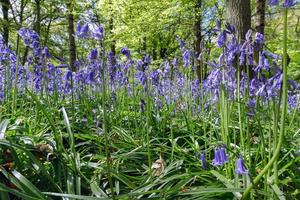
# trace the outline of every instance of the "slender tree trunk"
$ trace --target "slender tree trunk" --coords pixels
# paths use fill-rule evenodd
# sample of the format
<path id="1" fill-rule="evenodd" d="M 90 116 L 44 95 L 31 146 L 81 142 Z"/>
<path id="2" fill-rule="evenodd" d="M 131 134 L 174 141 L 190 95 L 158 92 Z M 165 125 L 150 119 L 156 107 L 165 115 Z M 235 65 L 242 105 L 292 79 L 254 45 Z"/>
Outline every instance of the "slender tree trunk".
<path id="1" fill-rule="evenodd" d="M 26 6 L 27 1 L 25 0 L 21 0 L 20 8 L 19 21 L 19 26 L 21 26 L 17 28 L 19 28 L 22 27 L 24 19 L 23 14 L 24 14 L 24 10 Z M 28 49 L 28 47 L 26 47 L 24 53 L 23 57 L 22 58 L 22 64 L 24 65 L 27 59 Z M 19 44 L 20 37 L 18 34 L 17 39 L 17 44 Z M 19 47 L 20 49 L 19 45 L 17 45 L 17 48 L 16 52 L 19 52 Z"/>
<path id="2" fill-rule="evenodd" d="M 113 25 L 114 23 L 113 16 L 111 16 L 109 22 L 110 36 L 111 37 L 113 37 L 113 31 L 114 25 Z M 116 52 L 116 41 L 113 39 L 111 43 L 111 51 L 115 56 Z"/>
<path id="3" fill-rule="evenodd" d="M 110 15 L 109 24 L 109 29 L 110 37 L 114 38 L 113 37 L 114 21 L 113 16 L 114 18 L 113 13 L 113 7 L 112 0 L 110 0 L 109 3 L 110 9 L 112 10 L 112 14 Z M 116 52 L 116 41 L 113 39 L 111 43 L 111 51 L 115 56 Z"/>
<path id="4" fill-rule="evenodd" d="M 160 45 L 159 44 L 160 48 L 159 51 L 159 55 L 161 59 L 165 59 L 167 51 L 166 46 L 165 48 L 165 43 L 167 43 L 163 40 L 165 40 L 165 38 L 159 37 L 159 41 Z"/>
<path id="5" fill-rule="evenodd" d="M 53 11 L 51 7 L 51 11 L 48 25 L 47 24 L 47 29 L 45 38 L 44 45 L 47 46 L 49 38 L 51 24 L 52 24 L 53 17 L 53 13 L 52 10 Z"/>
<path id="6" fill-rule="evenodd" d="M 265 10 L 266 0 L 256 0 L 256 23 L 255 28 L 257 33 L 258 32 L 262 34 L 264 34 L 265 22 Z"/>
<path id="7" fill-rule="evenodd" d="M 153 60 L 157 60 L 157 41 L 155 38 L 153 41 L 152 54 L 152 56 Z"/>
<path id="8" fill-rule="evenodd" d="M 74 23 L 73 6 L 71 2 L 67 4 L 68 10 L 68 17 L 67 15 L 68 21 L 68 27 L 69 45 L 69 62 L 70 68 L 72 71 L 76 71 L 75 63 L 76 59 L 76 47 L 75 38 Z"/>
<path id="9" fill-rule="evenodd" d="M 258 32 L 262 34 L 264 34 L 265 22 L 265 10 L 266 0 L 256 0 L 256 21 L 255 28 L 256 32 Z M 259 62 L 259 51 L 256 50 L 254 53 L 254 58 L 255 64 L 258 64 Z"/>
<path id="10" fill-rule="evenodd" d="M 237 30 L 237 36 L 239 41 L 242 41 L 245 37 L 246 32 L 251 28 L 251 9 L 250 0 L 225 0 L 226 18 L 226 20 L 230 23 L 235 25 Z"/>
<path id="11" fill-rule="evenodd" d="M 36 20 L 34 25 L 34 29 L 39 36 L 40 36 L 41 30 L 40 32 L 41 26 L 41 0 L 35 0 L 36 6 Z"/>
<path id="12" fill-rule="evenodd" d="M 200 81 L 202 81 L 203 77 L 202 65 L 201 60 L 199 60 L 197 59 L 199 55 L 201 52 L 201 43 L 202 39 L 201 30 L 201 8 L 202 0 L 196 0 L 195 11 L 195 20 L 194 29 L 195 39 L 194 44 L 196 63 L 195 61 L 196 67 L 196 73 L 199 80 Z"/>
<path id="13" fill-rule="evenodd" d="M 3 30 L 3 38 L 6 44 L 8 44 L 9 36 L 9 23 L 8 12 L 10 3 L 9 0 L 1 0 L 2 10 L 3 17 L 4 21 Z"/>

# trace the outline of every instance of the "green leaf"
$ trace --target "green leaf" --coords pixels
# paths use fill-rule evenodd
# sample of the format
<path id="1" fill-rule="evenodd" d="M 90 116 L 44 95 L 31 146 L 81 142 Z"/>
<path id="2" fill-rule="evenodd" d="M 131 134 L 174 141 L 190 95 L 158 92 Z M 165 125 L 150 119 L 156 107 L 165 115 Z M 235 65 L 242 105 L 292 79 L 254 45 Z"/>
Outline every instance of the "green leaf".
<path id="1" fill-rule="evenodd" d="M 5 134 L 7 127 L 9 123 L 9 119 L 4 119 L 0 124 L 0 140 L 5 138 Z"/>
<path id="2" fill-rule="evenodd" d="M 232 192 L 237 199 L 241 199 L 242 195 L 239 190 L 239 188 L 235 188 L 233 184 L 226 178 L 218 172 L 214 170 L 211 170 L 210 173 L 212 174 L 225 185 L 228 189 L 232 189 Z M 237 189 L 236 191 L 233 189 Z"/>

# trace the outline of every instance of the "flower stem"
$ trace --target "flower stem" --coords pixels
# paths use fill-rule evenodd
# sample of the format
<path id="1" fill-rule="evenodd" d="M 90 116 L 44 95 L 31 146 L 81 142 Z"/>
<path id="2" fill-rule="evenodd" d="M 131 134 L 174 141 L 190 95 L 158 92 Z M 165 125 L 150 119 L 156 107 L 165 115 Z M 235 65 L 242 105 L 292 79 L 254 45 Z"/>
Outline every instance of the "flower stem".
<path id="1" fill-rule="evenodd" d="M 112 199 L 115 199 L 115 197 L 112 179 L 111 174 L 111 165 L 112 161 L 110 151 L 109 133 L 108 126 L 107 106 L 107 94 L 106 83 L 107 85 L 106 78 L 106 64 L 104 60 L 105 56 L 104 44 L 102 42 L 101 47 L 102 49 L 103 47 L 102 54 L 102 95 L 103 123 L 103 129 L 105 140 L 105 147 L 106 159 L 107 169 L 107 173 L 109 184 L 111 191 Z"/>
<path id="2" fill-rule="evenodd" d="M 280 133 L 278 141 L 276 148 L 272 157 L 264 168 L 259 174 L 253 181 L 253 183 L 248 186 L 245 190 L 243 194 L 242 199 L 247 199 L 248 196 L 250 192 L 253 188 L 260 180 L 278 158 L 281 149 L 281 145 L 282 145 L 285 133 L 285 121 L 287 110 L 287 21 L 288 9 L 284 7 L 284 13 L 283 15 L 284 19 L 283 50 L 283 76 L 282 97 L 282 103 L 281 122 L 281 126 Z"/>

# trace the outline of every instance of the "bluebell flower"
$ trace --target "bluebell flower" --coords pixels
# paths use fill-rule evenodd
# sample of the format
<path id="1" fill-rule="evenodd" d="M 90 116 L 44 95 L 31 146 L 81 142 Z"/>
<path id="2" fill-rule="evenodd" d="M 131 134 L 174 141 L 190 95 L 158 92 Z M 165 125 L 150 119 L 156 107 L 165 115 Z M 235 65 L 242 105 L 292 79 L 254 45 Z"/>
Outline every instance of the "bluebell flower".
<path id="1" fill-rule="evenodd" d="M 78 22 L 76 35 L 77 35 L 78 38 L 85 38 L 89 37 L 89 24 L 85 24 L 82 26 L 79 24 L 82 22 Z"/>
<path id="2" fill-rule="evenodd" d="M 126 56 L 127 59 L 131 58 L 130 57 L 130 52 L 127 47 L 123 47 L 121 50 L 121 53 Z"/>
<path id="3" fill-rule="evenodd" d="M 103 40 L 104 36 L 104 28 L 102 26 L 98 26 L 93 30 L 92 35 L 92 37 L 97 40 Z"/>
<path id="4" fill-rule="evenodd" d="M 72 76 L 72 71 L 71 70 L 67 70 L 65 74 L 65 80 L 70 81 Z"/>
<path id="5" fill-rule="evenodd" d="M 176 58 L 174 58 L 172 62 L 173 67 L 176 68 L 178 65 L 178 59 Z"/>
<path id="6" fill-rule="evenodd" d="M 166 77 L 167 77 L 170 71 L 171 70 L 170 65 L 168 61 L 167 62 L 166 60 L 165 65 L 163 73 L 163 76 Z"/>
<path id="7" fill-rule="evenodd" d="M 142 66 L 144 66 L 144 62 L 140 59 L 138 61 L 137 59 L 136 69 L 140 71 L 144 71 L 144 67 Z"/>
<path id="8" fill-rule="evenodd" d="M 151 63 L 151 59 L 149 55 L 145 55 L 143 59 L 143 61 L 145 64 L 145 65 L 149 66 Z"/>
<path id="9" fill-rule="evenodd" d="M 233 36 L 236 32 L 236 27 L 234 25 L 227 22 L 225 25 L 225 31 L 230 34 L 233 34 Z"/>
<path id="10" fill-rule="evenodd" d="M 283 6 L 284 7 L 288 8 L 292 7 L 297 3 L 293 1 L 295 0 L 285 0 Z"/>
<path id="11" fill-rule="evenodd" d="M 207 169 L 206 159 L 205 155 L 205 151 L 203 150 L 200 156 L 201 164 L 202 162 L 202 167 L 203 169 Z"/>
<path id="12" fill-rule="evenodd" d="M 93 48 L 93 50 L 92 48 L 89 56 L 89 59 L 93 60 L 97 59 L 98 54 L 98 50 L 95 48 Z"/>
<path id="13" fill-rule="evenodd" d="M 43 55 L 47 58 L 50 58 L 51 57 L 51 53 L 50 55 L 48 47 L 44 47 L 43 51 Z"/>
<path id="14" fill-rule="evenodd" d="M 186 67 L 186 68 L 190 66 L 191 62 L 190 58 L 191 60 L 191 52 L 188 50 L 186 50 L 183 54 L 184 67 Z"/>
<path id="15" fill-rule="evenodd" d="M 235 172 L 238 174 L 243 174 L 241 175 L 248 174 L 248 170 L 246 170 L 244 163 L 244 161 L 241 156 L 237 159 L 236 163 L 236 167 Z"/>
<path id="16" fill-rule="evenodd" d="M 221 159 L 220 151 L 218 147 L 215 147 L 214 156 L 214 160 L 213 158 L 212 165 L 215 166 L 219 166 L 223 164 L 222 160 Z"/>
<path id="17" fill-rule="evenodd" d="M 279 0 L 269 0 L 268 4 L 271 6 L 275 6 L 279 4 Z"/>
<path id="18" fill-rule="evenodd" d="M 297 109 L 299 108 L 299 104 L 298 101 L 299 103 L 300 94 L 295 94 L 289 93 L 288 96 L 288 104 L 291 109 Z"/>
<path id="19" fill-rule="evenodd" d="M 154 70 L 150 73 L 150 77 L 153 85 L 156 86 L 160 85 L 159 84 L 159 72 L 156 68 L 156 70 Z"/>
<path id="20" fill-rule="evenodd" d="M 229 66 L 233 66 L 235 58 L 236 58 L 239 53 L 240 50 L 239 45 L 236 39 L 236 37 L 232 37 L 231 41 L 226 45 L 228 51 L 227 52 L 227 62 Z"/>
<path id="21" fill-rule="evenodd" d="M 223 164 L 227 162 L 228 162 L 228 160 L 225 147 L 223 145 L 220 149 L 220 157 L 221 161 Z"/>
<path id="22" fill-rule="evenodd" d="M 82 25 L 81 27 L 81 22 L 78 22 L 76 28 L 76 33 L 79 33 L 81 31 Z"/>
<path id="23" fill-rule="evenodd" d="M 252 40 L 252 31 L 250 30 L 249 29 L 245 36 L 245 40 L 240 50 L 241 51 L 240 56 L 240 65 L 244 65 L 247 57 L 247 64 L 249 65 L 253 65 L 253 54 L 254 52 Z"/>
<path id="24" fill-rule="evenodd" d="M 216 43 L 217 47 L 221 47 L 220 48 L 224 46 L 226 42 L 227 37 L 226 32 L 227 31 L 222 31 L 220 32 L 219 33 L 217 38 L 217 42 Z"/>
<path id="25" fill-rule="evenodd" d="M 178 36 L 176 36 L 177 41 L 179 42 L 180 50 L 183 51 L 184 51 L 186 45 L 185 41 Z"/>
<path id="26" fill-rule="evenodd" d="M 264 43 L 264 35 L 258 32 L 255 33 L 254 44 L 254 49 L 257 51 L 262 51 Z"/>
<path id="27" fill-rule="evenodd" d="M 160 98 L 156 97 L 154 99 L 154 105 L 157 110 L 159 110 L 163 108 L 163 104 Z"/>
<path id="28" fill-rule="evenodd" d="M 250 117 L 254 117 L 255 113 L 256 100 L 254 99 L 249 99 L 247 103 L 248 113 L 246 114 Z"/>

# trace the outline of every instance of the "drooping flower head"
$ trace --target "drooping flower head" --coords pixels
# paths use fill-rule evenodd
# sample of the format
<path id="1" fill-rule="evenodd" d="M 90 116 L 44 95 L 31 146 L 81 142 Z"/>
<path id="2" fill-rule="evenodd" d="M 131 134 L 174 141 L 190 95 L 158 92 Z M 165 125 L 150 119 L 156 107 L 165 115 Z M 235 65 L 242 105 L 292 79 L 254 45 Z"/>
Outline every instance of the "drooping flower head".
<path id="1" fill-rule="evenodd" d="M 77 30 L 76 34 L 78 38 L 88 38 L 89 36 L 89 25 L 88 23 L 83 25 L 82 27 L 81 22 L 78 22 L 76 32 Z"/>
<path id="2" fill-rule="evenodd" d="M 178 62 L 177 58 L 174 58 L 172 62 L 173 67 L 176 68 L 178 66 Z"/>
<path id="3" fill-rule="evenodd" d="M 221 159 L 220 151 L 218 147 L 215 147 L 214 156 L 213 163 L 212 161 L 213 166 L 219 166 L 223 164 L 222 160 Z"/>
<path id="4" fill-rule="evenodd" d="M 92 32 L 92 38 L 98 40 L 103 40 L 104 36 L 104 28 L 101 26 L 97 26 Z"/>
<path id="5" fill-rule="evenodd" d="M 258 32 L 255 33 L 254 44 L 254 49 L 257 51 L 261 51 L 263 47 L 264 41 L 264 35 Z"/>
<path id="6" fill-rule="evenodd" d="M 127 59 L 131 58 L 130 57 L 130 52 L 128 48 L 126 47 L 124 47 L 121 49 L 121 53 L 126 56 Z"/>
<path id="7" fill-rule="evenodd" d="M 179 42 L 180 50 L 183 51 L 184 51 L 186 44 L 184 40 L 178 36 L 176 36 L 177 41 Z"/>
<path id="8" fill-rule="evenodd" d="M 47 58 L 50 58 L 51 57 L 51 53 L 50 55 L 48 47 L 44 47 L 43 51 L 43 55 Z"/>
<path id="9" fill-rule="evenodd" d="M 202 164 L 202 168 L 205 169 L 207 168 L 206 159 L 205 155 L 205 151 L 203 150 L 200 156 L 200 159 Z"/>
<path id="10" fill-rule="evenodd" d="M 297 4 L 296 3 L 294 0 L 284 0 L 283 7 L 288 8 L 292 7 Z M 279 0 L 269 0 L 269 3 L 267 3 L 271 6 L 277 6 L 279 4 Z"/>
<path id="11" fill-rule="evenodd" d="M 23 39 L 26 46 L 28 46 L 33 49 L 37 49 L 40 48 L 39 37 L 39 35 L 34 31 L 30 29 L 26 28 L 22 28 L 18 31 L 18 35 Z"/>
<path id="12" fill-rule="evenodd" d="M 218 36 L 216 44 L 218 48 L 219 47 L 220 48 L 224 46 L 226 42 L 227 38 L 227 36 L 226 31 L 221 31 Z"/>
<path id="13" fill-rule="evenodd" d="M 236 167 L 235 172 L 238 174 L 243 174 L 241 175 L 248 174 L 248 170 L 246 170 L 244 163 L 244 161 L 241 156 L 240 156 L 236 162 Z"/>
<path id="14" fill-rule="evenodd" d="M 275 6 L 279 4 L 279 0 L 269 0 L 268 4 L 271 6 Z"/>
<path id="15" fill-rule="evenodd" d="M 98 50 L 95 48 L 93 48 L 93 50 L 92 48 L 89 56 L 89 59 L 93 60 L 97 59 L 98 54 Z"/>
<path id="16" fill-rule="evenodd" d="M 288 8 L 293 7 L 296 3 L 295 4 L 294 0 L 285 0 L 283 6 L 284 7 Z"/>
<path id="17" fill-rule="evenodd" d="M 221 162 L 224 163 L 228 162 L 228 160 L 225 147 L 223 145 L 220 149 L 220 154 Z"/>
<path id="18" fill-rule="evenodd" d="M 191 62 L 191 52 L 188 50 L 186 50 L 183 54 L 184 67 L 186 67 L 186 68 L 190 66 Z"/>

